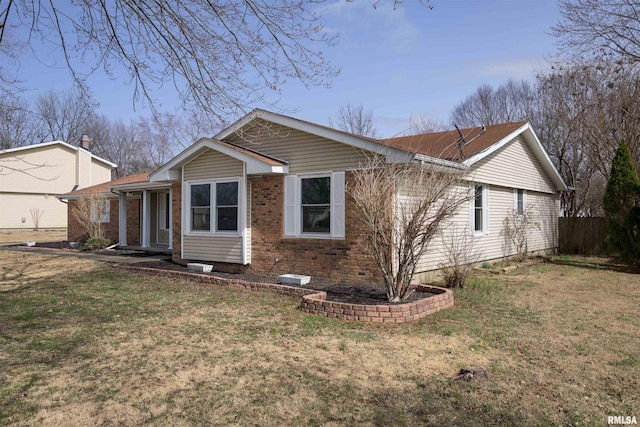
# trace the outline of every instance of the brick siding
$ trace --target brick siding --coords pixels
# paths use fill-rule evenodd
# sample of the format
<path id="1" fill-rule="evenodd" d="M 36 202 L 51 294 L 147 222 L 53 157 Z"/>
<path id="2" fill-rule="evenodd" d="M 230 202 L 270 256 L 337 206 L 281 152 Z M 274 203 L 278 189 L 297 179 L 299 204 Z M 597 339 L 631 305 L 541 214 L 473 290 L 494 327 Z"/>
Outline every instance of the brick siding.
<path id="1" fill-rule="evenodd" d="M 314 277 L 354 283 L 381 283 L 381 278 L 374 261 L 364 249 L 362 238 L 358 232 L 357 217 L 352 199 L 347 193 L 345 202 L 346 224 L 346 236 L 345 240 L 285 238 L 283 221 L 284 199 L 284 176 L 266 176 L 264 177 L 249 177 L 251 184 L 251 218 L 252 238 L 251 271 L 258 274 L 277 275 L 286 273 L 305 274 Z M 349 186 L 353 175 L 347 171 L 346 181 Z"/>
<path id="2" fill-rule="evenodd" d="M 127 199 L 127 245 L 140 245 L 140 199 Z M 71 242 L 79 242 L 84 243 L 87 238 L 86 232 L 82 227 L 73 214 L 73 211 L 76 200 L 69 200 L 68 205 L 68 233 L 67 240 Z M 106 237 L 113 243 L 119 242 L 119 199 L 110 199 L 110 218 L 109 222 L 104 224 Z"/>

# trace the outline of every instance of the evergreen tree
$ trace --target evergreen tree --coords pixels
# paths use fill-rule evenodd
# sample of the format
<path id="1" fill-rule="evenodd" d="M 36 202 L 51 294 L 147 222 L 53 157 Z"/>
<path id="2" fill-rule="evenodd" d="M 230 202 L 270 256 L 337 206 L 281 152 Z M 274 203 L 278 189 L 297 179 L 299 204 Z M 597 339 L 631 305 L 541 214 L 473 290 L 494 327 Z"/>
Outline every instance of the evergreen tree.
<path id="1" fill-rule="evenodd" d="M 623 139 L 620 144 L 612 163 L 610 177 L 606 190 L 603 203 L 607 222 L 607 229 L 609 241 L 612 247 L 620 252 L 623 258 L 637 261 L 640 256 L 640 214 L 640 180 L 627 145 Z"/>

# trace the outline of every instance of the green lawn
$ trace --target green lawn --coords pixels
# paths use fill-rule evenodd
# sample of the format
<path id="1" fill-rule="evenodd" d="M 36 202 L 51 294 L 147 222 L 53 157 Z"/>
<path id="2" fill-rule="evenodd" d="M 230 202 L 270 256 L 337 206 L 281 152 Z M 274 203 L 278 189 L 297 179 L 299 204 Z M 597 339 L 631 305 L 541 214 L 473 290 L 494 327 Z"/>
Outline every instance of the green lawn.
<path id="1" fill-rule="evenodd" d="M 558 260 L 566 265 L 540 264 L 500 276 L 479 271 L 466 289 L 455 292 L 456 306 L 414 324 L 392 326 L 352 323 L 305 315 L 296 309 L 299 301 L 291 297 L 133 275 L 104 266 L 88 264 L 82 270 L 45 278 L 24 276 L 0 294 L 0 424 L 45 425 L 324 425 L 606 425 L 608 415 L 640 415 L 640 276 L 616 271 L 596 260 L 564 257 Z M 484 366 L 491 372 L 489 380 L 470 383 L 450 380 L 461 367 Z M 2 271 L 9 270 L 13 253 L 3 252 Z"/>

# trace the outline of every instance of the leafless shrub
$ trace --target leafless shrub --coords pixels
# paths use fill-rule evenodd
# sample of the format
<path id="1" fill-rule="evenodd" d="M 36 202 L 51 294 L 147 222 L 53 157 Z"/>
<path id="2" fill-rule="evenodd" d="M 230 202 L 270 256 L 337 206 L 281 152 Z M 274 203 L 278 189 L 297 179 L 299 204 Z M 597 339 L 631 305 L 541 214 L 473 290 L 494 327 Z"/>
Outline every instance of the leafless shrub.
<path id="1" fill-rule="evenodd" d="M 30 213 L 34 226 L 34 230 L 38 231 L 39 229 L 39 224 L 41 219 L 44 212 L 45 211 L 38 208 L 32 208 L 31 210 L 30 208 Z"/>
<path id="2" fill-rule="evenodd" d="M 514 209 L 505 217 L 502 233 L 508 240 L 509 243 L 513 244 L 516 252 L 516 258 L 520 261 L 526 260 L 528 253 L 528 238 L 531 231 L 540 229 L 540 225 L 534 216 L 534 209 L 530 206 L 520 213 Z"/>
<path id="3" fill-rule="evenodd" d="M 465 171 L 458 168 L 431 164 L 397 163 L 389 164 L 383 156 L 372 157 L 354 173 L 354 182 L 346 188 L 353 199 L 360 219 L 360 231 L 364 237 L 366 246 L 381 272 L 389 301 L 395 302 L 404 300 L 412 294 L 410 286 L 420 260 L 426 255 L 429 244 L 443 226 L 470 197 L 468 186 L 464 184 Z"/>
<path id="4" fill-rule="evenodd" d="M 106 239 L 106 234 L 105 223 L 109 214 L 107 206 L 108 200 L 104 194 L 98 193 L 92 193 L 74 200 L 70 207 L 72 215 L 86 235 L 88 239 Z"/>
<path id="5" fill-rule="evenodd" d="M 480 254 L 475 249 L 475 242 L 466 228 L 460 229 L 455 224 L 449 229 L 442 233 L 442 245 L 446 260 L 438 266 L 441 270 L 446 287 L 453 288 L 463 288 L 469 273 L 472 269 L 474 264 L 480 260 Z"/>

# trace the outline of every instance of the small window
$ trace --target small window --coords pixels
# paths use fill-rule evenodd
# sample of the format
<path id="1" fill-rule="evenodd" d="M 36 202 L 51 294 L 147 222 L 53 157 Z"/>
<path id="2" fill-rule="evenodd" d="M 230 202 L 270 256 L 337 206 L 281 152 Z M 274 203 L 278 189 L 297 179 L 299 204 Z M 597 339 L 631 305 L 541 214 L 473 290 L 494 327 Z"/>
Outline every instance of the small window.
<path id="1" fill-rule="evenodd" d="M 191 231 L 210 231 L 211 229 L 210 221 L 211 209 L 211 184 L 194 184 L 190 186 L 191 218 Z"/>
<path id="2" fill-rule="evenodd" d="M 216 183 L 216 231 L 238 231 L 238 182 L 225 182 L 223 183 Z"/>
<path id="3" fill-rule="evenodd" d="M 484 187 L 481 185 L 475 185 L 474 208 L 474 213 L 473 211 L 474 219 L 474 232 L 484 232 L 484 209 L 486 203 L 484 199 Z"/>
<path id="4" fill-rule="evenodd" d="M 98 223 L 110 223 L 110 200 L 92 200 L 90 207 L 91 222 Z"/>
<path id="5" fill-rule="evenodd" d="M 518 189 L 516 193 L 516 203 L 515 209 L 518 214 L 524 214 L 526 207 L 526 201 L 525 203 L 526 195 L 526 191 L 522 189 Z"/>
<path id="6" fill-rule="evenodd" d="M 302 233 L 316 233 L 331 234 L 331 177 L 320 177 L 318 178 L 301 178 L 301 201 Z"/>

